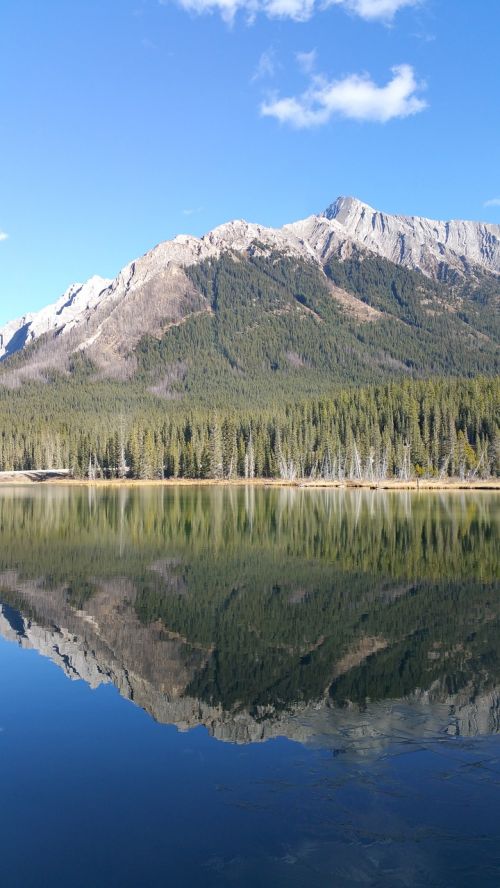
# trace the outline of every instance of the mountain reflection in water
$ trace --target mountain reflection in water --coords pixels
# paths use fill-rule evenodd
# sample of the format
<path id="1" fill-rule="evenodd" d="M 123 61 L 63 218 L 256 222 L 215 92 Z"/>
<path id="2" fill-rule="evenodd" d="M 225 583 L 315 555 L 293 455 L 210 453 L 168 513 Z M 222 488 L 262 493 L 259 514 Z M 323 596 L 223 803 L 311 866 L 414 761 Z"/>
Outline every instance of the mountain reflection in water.
<path id="1" fill-rule="evenodd" d="M 280 736 L 358 755 L 374 753 L 389 742 L 410 743 L 447 733 L 469 736 L 500 731 L 500 592 L 498 563 L 500 496 L 494 493 L 428 493 L 197 487 L 99 489 L 60 487 L 1 490 L 0 501 L 0 634 L 55 661 L 70 679 L 82 679 L 93 687 L 109 682 L 159 722 L 174 724 L 182 731 L 201 724 L 220 739 L 242 744 Z"/>

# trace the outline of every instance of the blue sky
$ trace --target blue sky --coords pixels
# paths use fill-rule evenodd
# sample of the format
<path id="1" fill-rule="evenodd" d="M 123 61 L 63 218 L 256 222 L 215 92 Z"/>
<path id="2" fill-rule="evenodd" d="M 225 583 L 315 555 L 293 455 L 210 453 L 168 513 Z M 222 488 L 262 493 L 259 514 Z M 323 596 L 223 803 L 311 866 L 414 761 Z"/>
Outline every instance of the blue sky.
<path id="1" fill-rule="evenodd" d="M 500 222 L 500 78 L 498 62 L 500 2 L 489 0 L 325 0 L 45 0 L 1 0 L 0 15 L 0 323 L 55 300 L 71 282 L 96 273 L 111 277 L 129 260 L 180 231 L 198 234 L 234 217 L 276 226 L 321 210 L 340 194 L 352 194 L 383 210 L 442 218 L 462 217 Z"/>

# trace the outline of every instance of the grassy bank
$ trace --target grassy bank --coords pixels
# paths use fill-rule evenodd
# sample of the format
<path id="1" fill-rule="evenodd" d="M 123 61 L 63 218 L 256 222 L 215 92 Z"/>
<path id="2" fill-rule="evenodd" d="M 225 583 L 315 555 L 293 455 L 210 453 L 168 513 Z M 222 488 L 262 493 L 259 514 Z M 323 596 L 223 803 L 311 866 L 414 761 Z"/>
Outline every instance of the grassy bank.
<path id="1" fill-rule="evenodd" d="M 388 479 L 379 481 L 361 480 L 331 481 L 320 479 L 313 480 L 305 479 L 289 480 L 262 478 L 247 479 L 241 478 L 227 480 L 174 478 L 150 480 L 128 479 L 101 479 L 93 480 L 52 477 L 36 477 L 42 473 L 26 472 L 0 472 L 0 485 L 11 486 L 41 484 L 47 485 L 101 488 L 203 486 L 239 487 L 243 486 L 283 488 L 340 489 L 425 490 L 500 490 L 500 478 L 463 480 L 458 478 L 430 479 Z"/>

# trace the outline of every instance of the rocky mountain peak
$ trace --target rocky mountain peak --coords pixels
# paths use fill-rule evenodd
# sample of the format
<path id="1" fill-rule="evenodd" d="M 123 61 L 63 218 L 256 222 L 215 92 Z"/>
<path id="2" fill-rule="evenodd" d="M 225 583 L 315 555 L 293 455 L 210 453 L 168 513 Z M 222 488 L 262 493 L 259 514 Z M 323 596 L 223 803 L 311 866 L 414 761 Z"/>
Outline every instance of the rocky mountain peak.
<path id="1" fill-rule="evenodd" d="M 372 207 L 353 196 L 340 196 L 326 208 L 322 215 L 329 220 L 335 220 L 342 225 L 348 224 L 353 218 L 362 216 L 367 213 L 377 213 Z"/>
<path id="2" fill-rule="evenodd" d="M 449 272 L 465 276 L 481 270 L 500 275 L 500 226 L 490 223 L 462 220 L 439 221 L 423 217 L 398 215 L 381 212 L 356 198 L 340 196 L 322 214 L 325 227 L 334 222 L 337 233 L 357 245 L 393 262 L 422 272 L 429 277 L 440 280 L 447 277 Z"/>
<path id="3" fill-rule="evenodd" d="M 100 352 L 105 342 L 113 342 L 112 351 L 132 348 L 145 331 L 155 335 L 170 323 L 178 323 L 188 311 L 206 309 L 186 277 L 185 270 L 210 258 L 218 259 L 224 252 L 245 253 L 258 244 L 267 249 L 315 263 L 322 269 L 333 258 L 346 260 L 357 250 L 381 257 L 393 263 L 419 271 L 431 279 L 441 281 L 456 278 L 474 280 L 484 272 L 500 276 L 500 225 L 468 221 L 436 221 L 422 217 L 393 215 L 379 211 L 353 196 L 339 196 L 323 213 L 274 229 L 240 219 L 224 223 L 201 237 L 180 234 L 172 240 L 160 243 L 144 255 L 125 266 L 112 282 L 96 275 L 83 284 L 72 284 L 57 301 L 38 312 L 24 315 L 0 328 L 0 360 L 9 357 L 45 334 L 66 333 L 73 331 L 71 348 L 81 350 L 99 341 Z"/>

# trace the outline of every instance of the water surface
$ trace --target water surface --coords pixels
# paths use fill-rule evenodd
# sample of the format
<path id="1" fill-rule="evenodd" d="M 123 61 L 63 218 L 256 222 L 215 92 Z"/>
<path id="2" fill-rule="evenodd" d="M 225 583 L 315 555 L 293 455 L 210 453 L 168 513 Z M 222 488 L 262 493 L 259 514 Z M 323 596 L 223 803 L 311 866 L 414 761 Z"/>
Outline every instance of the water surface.
<path id="1" fill-rule="evenodd" d="M 0 844 L 3 886 L 309 885 L 500 885 L 500 589 L 499 576 L 500 496 L 495 493 L 441 493 L 193 487 L 98 489 L 43 486 L 0 490 Z"/>

